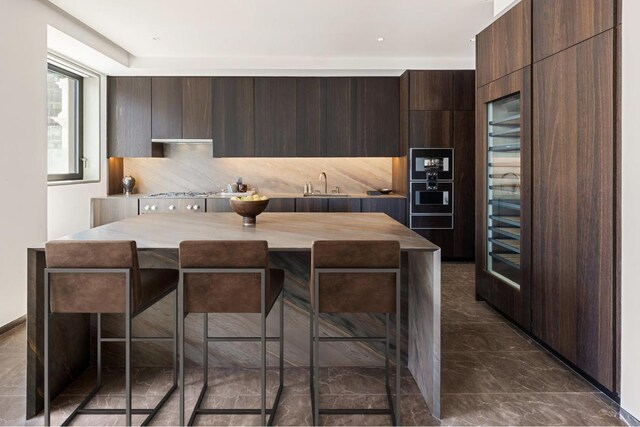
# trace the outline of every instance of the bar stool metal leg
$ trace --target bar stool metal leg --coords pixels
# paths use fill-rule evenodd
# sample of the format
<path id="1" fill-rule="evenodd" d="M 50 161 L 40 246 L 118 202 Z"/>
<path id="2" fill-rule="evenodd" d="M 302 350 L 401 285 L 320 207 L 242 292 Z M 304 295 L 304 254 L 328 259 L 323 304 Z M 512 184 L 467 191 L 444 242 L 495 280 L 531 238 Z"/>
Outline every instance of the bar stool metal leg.
<path id="1" fill-rule="evenodd" d="M 184 303 L 183 294 L 184 290 L 183 281 L 183 274 L 181 270 L 180 274 L 177 294 L 178 308 L 177 312 L 178 332 L 178 350 L 179 366 L 178 373 L 179 395 L 179 425 L 184 427 L 184 410 L 185 388 L 184 374 L 185 360 L 184 339 L 185 335 L 184 324 Z"/>
<path id="2" fill-rule="evenodd" d="M 400 270 L 398 270 L 396 274 L 396 311 L 395 315 L 396 321 L 396 403 L 394 412 L 396 425 L 402 425 L 401 414 L 401 363 L 402 365 L 401 356 L 401 279 Z"/>
<path id="3" fill-rule="evenodd" d="M 50 341 L 49 337 L 50 317 L 49 283 L 49 274 L 45 274 L 44 305 L 45 303 L 44 324 L 44 399 L 44 426 L 50 426 L 50 391 L 49 384 L 50 366 L 49 361 Z"/>
<path id="4" fill-rule="evenodd" d="M 319 397 L 319 285 L 318 287 L 319 274 L 316 273 L 316 279 L 314 283 L 314 301 L 315 303 L 313 309 L 313 397 L 314 405 L 313 421 L 314 425 L 318 425 L 319 419 L 319 404 L 320 406 Z"/>

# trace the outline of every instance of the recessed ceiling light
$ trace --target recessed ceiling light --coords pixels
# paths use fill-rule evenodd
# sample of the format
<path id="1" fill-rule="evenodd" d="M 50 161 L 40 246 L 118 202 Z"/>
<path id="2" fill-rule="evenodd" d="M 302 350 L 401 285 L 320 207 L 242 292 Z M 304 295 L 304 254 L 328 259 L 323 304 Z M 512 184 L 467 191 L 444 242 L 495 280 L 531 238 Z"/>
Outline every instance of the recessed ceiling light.
<path id="1" fill-rule="evenodd" d="M 384 38 L 382 37 L 378 37 L 377 40 L 379 42 L 383 42 L 384 40 Z"/>
<path id="2" fill-rule="evenodd" d="M 159 37 L 155 36 L 154 36 L 151 38 L 155 41 L 159 41 L 160 39 Z"/>
<path id="3" fill-rule="evenodd" d="M 472 43 L 473 43 L 477 40 L 475 38 L 471 38 L 470 41 Z"/>

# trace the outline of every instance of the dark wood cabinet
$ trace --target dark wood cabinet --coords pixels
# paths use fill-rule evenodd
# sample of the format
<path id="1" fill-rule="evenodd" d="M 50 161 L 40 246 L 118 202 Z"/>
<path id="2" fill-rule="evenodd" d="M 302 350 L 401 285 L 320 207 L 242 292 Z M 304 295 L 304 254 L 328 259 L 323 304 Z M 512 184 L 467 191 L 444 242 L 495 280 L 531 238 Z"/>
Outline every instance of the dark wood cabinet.
<path id="1" fill-rule="evenodd" d="M 460 111 L 475 111 L 475 97 L 476 91 L 475 74 L 475 70 L 457 70 L 453 72 L 453 78 L 454 82 L 453 87 L 453 110 Z"/>
<path id="2" fill-rule="evenodd" d="M 357 86 L 355 78 L 343 77 L 327 78 L 326 129 L 326 150 L 327 156 L 338 157 L 357 156 L 357 110 L 356 106 L 357 96 Z"/>
<path id="3" fill-rule="evenodd" d="M 328 212 L 361 212 L 361 199 L 357 198 L 350 198 L 347 197 L 343 198 L 332 198 L 328 199 Z"/>
<path id="4" fill-rule="evenodd" d="M 295 212 L 328 212 L 328 198 L 321 198 L 309 197 L 307 198 L 299 198 L 295 199 Z"/>
<path id="5" fill-rule="evenodd" d="M 296 157 L 296 78 L 255 78 L 255 111 L 254 115 L 255 125 L 255 155 L 259 157 Z"/>
<path id="6" fill-rule="evenodd" d="M 616 25 L 616 6 L 617 0 L 534 0 L 532 10 L 533 32 L 533 60 L 537 62 L 545 58 L 612 28 Z"/>
<path id="7" fill-rule="evenodd" d="M 455 180 L 454 209 L 453 252 L 453 257 L 461 259 L 475 259 L 475 253 L 475 184 L 476 180 L 475 171 L 475 111 L 454 111 L 453 116 L 453 128 L 454 166 Z"/>
<path id="8" fill-rule="evenodd" d="M 327 110 L 327 79 L 315 77 L 296 78 L 296 155 L 299 157 L 323 157 L 327 155 L 327 122 L 326 118 Z"/>
<path id="9" fill-rule="evenodd" d="M 182 138 L 182 79 L 179 77 L 151 77 L 152 87 L 151 95 L 152 102 L 151 106 L 152 118 L 151 122 L 152 126 L 151 137 L 154 139 L 178 139 Z"/>
<path id="10" fill-rule="evenodd" d="M 233 212 L 233 209 L 231 207 L 230 202 L 228 198 L 207 198 L 206 201 L 206 212 Z"/>
<path id="11" fill-rule="evenodd" d="M 254 141 L 254 79 L 250 77 L 215 77 L 213 83 L 213 157 L 251 157 L 255 156 Z"/>
<path id="12" fill-rule="evenodd" d="M 490 82 L 506 76 L 531 64 L 531 0 L 522 0 L 480 33 L 476 36 L 476 56 L 477 86 L 481 87 Z"/>
<path id="13" fill-rule="evenodd" d="M 534 64 L 533 79 L 536 95 L 533 100 L 533 133 L 535 173 L 533 183 L 533 219 L 536 229 L 533 239 L 533 275 L 535 282 L 533 294 L 533 333 L 609 390 L 615 390 L 616 347 L 614 318 L 616 207 L 616 201 L 615 94 L 614 30 L 610 30 Z M 549 5 L 553 11 L 558 7 Z"/>
<path id="14" fill-rule="evenodd" d="M 489 302 L 526 330 L 531 330 L 531 158 L 532 154 L 531 135 L 531 68 L 528 67 L 478 89 L 476 115 L 476 207 L 477 211 L 475 231 L 476 279 L 476 293 L 482 298 Z M 508 210 L 498 203 L 495 209 L 497 213 L 489 217 L 488 206 L 488 127 L 487 104 L 519 93 L 519 108 L 513 121 L 519 125 L 520 158 L 514 160 L 508 171 L 516 176 L 520 197 L 512 199 L 512 203 L 519 212 L 519 216 L 510 217 L 501 212 Z M 497 271 L 491 271 L 490 265 L 494 265 L 494 259 L 489 250 L 489 219 L 495 222 L 494 218 L 501 221 L 509 220 L 507 227 L 516 227 L 518 234 L 516 264 L 520 276 L 512 283 Z M 500 198 L 496 196 L 498 202 Z"/>
<path id="15" fill-rule="evenodd" d="M 400 97 L 399 93 L 400 89 L 399 79 L 388 77 L 365 77 L 357 79 L 357 106 L 358 134 L 356 155 L 360 157 L 369 156 L 377 156 L 386 157 L 397 156 L 400 152 Z"/>
<path id="16" fill-rule="evenodd" d="M 409 106 L 410 110 L 436 110 L 441 111 L 454 109 L 454 72 L 447 70 L 429 70 L 425 71 L 410 71 L 410 91 Z"/>
<path id="17" fill-rule="evenodd" d="M 182 138 L 189 139 L 210 139 L 214 136 L 212 130 L 213 120 L 212 105 L 213 101 L 212 82 L 212 78 L 208 77 L 184 77 L 182 81 Z"/>
<path id="18" fill-rule="evenodd" d="M 410 111 L 410 137 L 409 139 L 411 148 L 453 148 L 453 143 L 454 123 L 453 119 L 454 113 L 451 111 Z"/>
<path id="19" fill-rule="evenodd" d="M 107 153 L 108 157 L 152 157 L 162 156 L 162 146 L 158 144 L 152 144 L 151 139 L 152 118 L 151 109 L 152 98 L 151 94 L 152 86 L 150 77 L 108 77 L 107 124 L 108 131 L 107 138 L 108 143 Z"/>
<path id="20" fill-rule="evenodd" d="M 362 212 L 377 212 L 384 213 L 402 224 L 407 224 L 406 216 L 407 200 L 404 198 L 366 198 L 361 200 L 361 208 Z"/>
<path id="21" fill-rule="evenodd" d="M 270 198 L 269 204 L 265 210 L 265 212 L 295 212 L 295 198 Z"/>

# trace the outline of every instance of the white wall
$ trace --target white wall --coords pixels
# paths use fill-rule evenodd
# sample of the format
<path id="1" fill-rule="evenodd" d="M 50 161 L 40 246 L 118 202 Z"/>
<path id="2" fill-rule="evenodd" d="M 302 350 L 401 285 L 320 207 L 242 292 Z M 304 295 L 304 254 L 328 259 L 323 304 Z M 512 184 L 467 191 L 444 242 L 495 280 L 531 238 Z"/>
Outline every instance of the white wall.
<path id="1" fill-rule="evenodd" d="M 640 265 L 640 193 L 638 189 L 640 184 L 640 97 L 640 56 L 637 51 L 640 40 L 640 0 L 623 0 L 622 71 L 622 225 L 622 297 L 621 400 L 622 407 L 640 420 Z"/>

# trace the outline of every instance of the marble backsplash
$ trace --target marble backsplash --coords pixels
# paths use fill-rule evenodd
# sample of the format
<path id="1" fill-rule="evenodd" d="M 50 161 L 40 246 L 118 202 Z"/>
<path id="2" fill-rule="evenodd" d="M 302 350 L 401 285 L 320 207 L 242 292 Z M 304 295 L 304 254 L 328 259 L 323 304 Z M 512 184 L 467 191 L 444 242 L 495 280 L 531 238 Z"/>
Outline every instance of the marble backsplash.
<path id="1" fill-rule="evenodd" d="M 285 193 L 302 193 L 305 181 L 311 181 L 315 189 L 320 189 L 319 174 L 323 171 L 327 173 L 329 190 L 339 186 L 342 193 L 363 193 L 374 188 L 391 188 L 392 180 L 392 158 L 211 158 L 211 144 L 166 145 L 164 149 L 165 158 L 124 158 L 124 174 L 135 176 L 136 182 L 135 192 L 143 194 L 172 191 L 219 191 L 240 177 L 251 187 L 256 187 L 262 194 Z"/>

